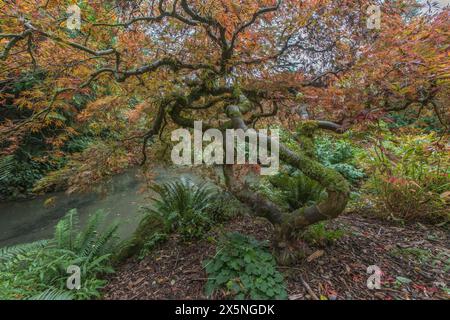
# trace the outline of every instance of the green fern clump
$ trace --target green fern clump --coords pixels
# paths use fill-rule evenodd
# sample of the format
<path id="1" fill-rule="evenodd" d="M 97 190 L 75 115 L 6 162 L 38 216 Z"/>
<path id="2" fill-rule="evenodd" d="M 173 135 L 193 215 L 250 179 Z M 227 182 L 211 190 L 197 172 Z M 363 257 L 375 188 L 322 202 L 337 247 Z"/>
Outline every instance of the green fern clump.
<path id="1" fill-rule="evenodd" d="M 212 200 L 211 206 L 207 210 L 209 217 L 215 222 L 223 222 L 228 221 L 233 218 L 244 214 L 248 212 L 247 208 L 234 196 L 228 192 L 221 192 L 215 194 Z"/>
<path id="2" fill-rule="evenodd" d="M 146 240 L 138 256 L 138 259 L 142 259 L 144 258 L 151 252 L 160 244 L 164 242 L 168 239 L 168 235 L 165 233 L 162 233 L 156 232 L 150 236 L 148 240 Z"/>
<path id="3" fill-rule="evenodd" d="M 298 170 L 287 165 L 285 165 L 279 174 L 269 178 L 263 178 L 254 188 L 263 194 L 276 204 L 288 210 L 295 210 L 306 205 L 311 205 L 320 201 L 326 197 L 326 193 L 323 187 L 317 182 L 311 179 Z M 360 180 L 365 177 L 364 171 L 356 166 L 356 153 L 359 149 L 346 140 L 334 140 L 329 136 L 323 135 L 314 139 L 314 145 L 311 146 L 313 150 L 312 154 L 321 164 L 338 172 L 351 183 L 356 184 Z M 293 135 L 285 130 L 280 129 L 280 138 L 289 148 L 295 152 L 305 152 L 301 142 L 294 139 Z"/>
<path id="4" fill-rule="evenodd" d="M 182 179 L 159 184 L 151 187 L 156 194 L 150 207 L 143 208 L 144 214 L 136 230 L 130 240 L 125 242 L 116 257 L 117 260 L 123 260 L 135 255 L 141 259 L 148 255 L 155 247 L 165 241 L 172 232 L 180 233 L 182 240 L 188 241 L 203 237 L 214 224 L 220 223 L 228 220 L 235 216 L 244 212 L 243 206 L 238 200 L 228 193 L 224 192 L 219 193 L 217 189 L 208 186 L 204 184 L 198 185 L 187 179 Z"/>
<path id="5" fill-rule="evenodd" d="M 14 259 L 20 258 L 20 257 L 30 253 L 30 252 L 34 252 L 45 247 L 49 244 L 50 240 L 42 240 L 31 243 L 17 245 L 12 247 L 8 247 L 0 248 L 0 263 L 5 263 L 9 261 L 14 261 Z"/>
<path id="6" fill-rule="evenodd" d="M 66 215 L 57 225 L 55 229 L 55 235 L 53 241 L 56 247 L 62 250 L 67 250 L 75 253 L 77 257 L 87 258 L 91 259 L 92 258 L 111 254 L 116 244 L 116 232 L 118 227 L 118 223 L 113 223 L 100 233 L 99 230 L 104 222 L 106 215 L 100 210 L 90 216 L 85 227 L 80 231 L 77 210 L 72 208 Z"/>
<path id="7" fill-rule="evenodd" d="M 89 218 L 86 226 L 81 231 L 79 227 L 77 210 L 69 210 L 64 218 L 60 220 L 55 229 L 54 239 L 47 240 L 0 249 L 0 299 L 85 299 L 95 297 L 100 297 L 100 289 L 105 285 L 105 281 L 98 278 L 98 275 L 113 272 L 111 265 L 111 257 L 116 247 L 117 241 L 116 233 L 118 225 L 114 224 L 101 231 L 101 226 L 105 220 L 103 212 L 97 212 Z M 66 282 L 69 276 L 66 269 L 72 265 L 79 266 L 81 271 L 81 286 L 79 290 L 69 291 L 66 287 Z"/>
<path id="8" fill-rule="evenodd" d="M 165 221 L 167 232 L 178 231 L 185 240 L 195 239 L 202 237 L 210 228 L 213 221 L 209 213 L 213 206 L 214 199 L 217 195 L 217 191 L 205 185 L 197 185 L 191 181 L 186 179 L 178 181 L 169 182 L 153 186 L 152 189 L 158 194 L 159 198 L 154 198 L 154 209 L 150 212 L 161 216 Z"/>
<path id="9" fill-rule="evenodd" d="M 288 166 L 282 168 L 281 172 L 274 176 L 263 178 L 259 184 L 254 186 L 255 189 L 263 194 L 279 206 L 292 211 L 300 208 L 306 205 L 311 205 L 316 203 L 323 199 L 326 195 L 324 188 L 319 183 L 309 178 L 300 171 Z"/>
<path id="10" fill-rule="evenodd" d="M 72 153 L 81 152 L 87 148 L 89 147 L 89 145 L 93 143 L 94 139 L 91 137 L 87 135 L 80 135 L 82 136 L 77 136 L 68 141 L 64 147 L 64 150 L 69 153 Z"/>
<path id="11" fill-rule="evenodd" d="M 34 183 L 43 177 L 43 175 L 54 167 L 50 164 L 32 160 L 28 154 L 23 155 L 11 155 L 0 157 L 0 200 L 9 200 L 22 197 L 30 193 Z"/>
<path id="12" fill-rule="evenodd" d="M 225 296 L 238 299 L 287 299 L 287 294 L 285 287 L 283 277 L 276 269 L 276 263 L 274 257 L 264 249 L 264 244 L 251 237 L 244 236 L 238 233 L 229 233 L 221 242 L 217 249 L 217 253 L 212 259 L 205 262 L 205 268 L 208 275 L 208 281 L 205 288 L 205 292 L 207 296 L 211 296 L 214 292 L 222 292 Z"/>
<path id="13" fill-rule="evenodd" d="M 10 179 L 13 170 L 15 166 L 15 160 L 13 155 L 9 155 L 1 158 L 0 159 L 0 182 L 5 182 Z"/>
<path id="14" fill-rule="evenodd" d="M 278 195 L 283 203 L 287 204 L 290 210 L 295 210 L 302 207 L 302 206 L 315 204 L 324 197 L 324 188 L 320 186 L 320 184 L 309 178 L 299 171 L 295 171 L 291 174 L 285 173 L 281 173 L 268 179 L 274 188 L 276 188 L 281 191 Z"/>
<path id="15" fill-rule="evenodd" d="M 308 242 L 309 244 L 313 245 L 326 246 L 331 244 L 343 237 L 345 233 L 344 230 L 339 229 L 335 230 L 328 229 L 325 222 L 320 222 L 310 226 L 301 234 L 301 238 Z"/>

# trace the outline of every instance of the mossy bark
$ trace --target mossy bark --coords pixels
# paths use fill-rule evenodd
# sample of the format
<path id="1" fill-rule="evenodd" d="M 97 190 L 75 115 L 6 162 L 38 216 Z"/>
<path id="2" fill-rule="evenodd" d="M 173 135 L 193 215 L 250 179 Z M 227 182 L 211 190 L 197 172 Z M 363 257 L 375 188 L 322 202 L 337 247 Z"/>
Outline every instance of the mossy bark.
<path id="1" fill-rule="evenodd" d="M 321 221 L 335 218 L 344 211 L 349 198 L 349 184 L 339 173 L 322 165 L 315 159 L 314 144 L 313 140 L 315 131 L 322 128 L 339 132 L 340 127 L 329 122 L 308 120 L 299 125 L 297 137 L 302 147 L 302 151 L 297 154 L 279 142 L 280 160 L 298 169 L 310 178 L 316 181 L 326 189 L 328 195 L 326 199 L 315 205 L 301 208 L 291 212 L 287 212 L 274 203 L 270 201 L 264 196 L 239 184 L 234 177 L 232 165 L 224 165 L 225 180 L 229 190 L 241 201 L 249 206 L 255 214 L 267 218 L 275 227 L 276 231 L 275 244 L 276 254 L 282 264 L 288 264 L 296 260 L 297 256 L 302 254 L 299 250 L 300 246 L 296 245 L 296 235 L 308 226 Z M 141 222 L 141 223 L 133 236 L 116 256 L 118 260 L 127 258 L 139 252 L 150 237 L 156 232 L 164 231 L 164 223 L 155 217 L 149 216 Z M 242 108 L 237 106 L 228 106 L 226 111 L 230 121 L 221 129 L 230 128 L 248 130 L 241 114 L 248 111 L 248 105 L 244 104 Z M 193 120 L 184 118 L 180 115 L 182 108 L 175 104 L 169 112 L 173 120 L 178 124 L 184 127 L 193 127 Z"/>
<path id="2" fill-rule="evenodd" d="M 348 182 L 337 172 L 320 164 L 315 158 L 313 147 L 313 137 L 315 130 L 319 128 L 318 122 L 308 121 L 300 126 L 299 133 L 304 143 L 304 151 L 295 153 L 281 143 L 279 144 L 280 160 L 298 169 L 310 178 L 316 181 L 326 189 L 328 195 L 326 199 L 315 205 L 301 208 L 292 212 L 286 212 L 263 196 L 237 183 L 233 176 L 233 166 L 229 165 L 224 167 L 224 172 L 229 190 L 239 199 L 250 206 L 256 214 L 265 217 L 275 225 L 277 232 L 276 241 L 277 256 L 281 258 L 281 263 L 288 264 L 294 261 L 297 253 L 284 251 L 291 251 L 297 247 L 291 243 L 295 241 L 295 235 L 308 226 L 321 221 L 335 218 L 344 211 L 349 198 L 350 190 Z M 235 129 L 247 130 L 238 106 L 229 106 L 227 112 Z"/>

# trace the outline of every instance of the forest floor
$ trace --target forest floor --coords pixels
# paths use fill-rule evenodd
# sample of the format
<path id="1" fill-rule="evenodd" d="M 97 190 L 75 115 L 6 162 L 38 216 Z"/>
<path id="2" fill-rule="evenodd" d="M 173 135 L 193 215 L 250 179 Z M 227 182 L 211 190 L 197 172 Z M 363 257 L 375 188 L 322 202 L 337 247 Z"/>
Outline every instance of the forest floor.
<path id="1" fill-rule="evenodd" d="M 289 267 L 278 267 L 284 275 L 290 300 L 315 299 L 449 299 L 450 277 L 450 238 L 447 230 L 441 227 L 420 224 L 402 225 L 352 213 L 342 216 L 332 222 L 330 227 L 346 231 L 345 235 L 331 245 L 324 247 L 309 247 L 307 257 L 296 265 Z M 216 247 L 209 236 L 199 242 L 183 243 L 175 235 L 142 260 L 130 259 L 117 268 L 117 272 L 109 278 L 109 282 L 104 290 L 104 299 L 206 299 L 204 288 L 207 278 L 203 265 L 204 261 L 215 255 Z M 263 219 L 246 216 L 242 216 L 224 224 L 223 231 L 236 231 L 262 240 L 269 239 L 272 232 L 272 226 Z M 376 264 L 381 270 L 381 288 L 370 290 L 367 285 L 368 276 L 367 267 Z M 211 231 L 212 238 L 216 238 L 217 232 Z M 223 298 L 219 295 L 211 298 Z"/>

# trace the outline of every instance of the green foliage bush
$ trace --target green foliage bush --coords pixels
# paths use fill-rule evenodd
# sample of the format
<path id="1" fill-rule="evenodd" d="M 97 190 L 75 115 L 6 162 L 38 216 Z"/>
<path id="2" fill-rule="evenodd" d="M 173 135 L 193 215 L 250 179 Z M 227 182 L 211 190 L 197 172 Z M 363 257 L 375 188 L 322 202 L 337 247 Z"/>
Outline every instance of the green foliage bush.
<path id="1" fill-rule="evenodd" d="M 216 193 L 212 200 L 211 206 L 207 210 L 209 216 L 212 221 L 217 222 L 225 222 L 235 217 L 243 214 L 248 212 L 247 208 L 238 200 L 232 195 L 228 192 L 220 192 Z"/>
<path id="2" fill-rule="evenodd" d="M 219 223 L 229 219 L 243 211 L 242 206 L 233 196 L 226 192 L 220 192 L 215 188 L 206 184 L 199 185 L 188 179 L 182 178 L 180 180 L 170 181 L 152 186 L 152 190 L 156 192 L 157 196 L 153 198 L 154 202 L 146 214 L 147 219 L 161 219 L 165 225 L 163 233 L 177 232 L 181 235 L 182 239 L 187 241 L 202 238 L 215 223 Z"/>
<path id="3" fill-rule="evenodd" d="M 126 241 L 115 258 L 120 261 L 136 254 L 140 260 L 148 255 L 158 245 L 167 240 L 170 233 L 177 232 L 181 235 L 182 240 L 187 241 L 202 238 L 212 226 L 226 221 L 245 211 L 241 203 L 227 192 L 220 192 L 216 189 L 203 185 L 198 185 L 186 178 L 159 184 L 152 187 L 158 196 L 150 206 L 142 208 L 144 215 L 130 240 Z"/>
<path id="4" fill-rule="evenodd" d="M 374 201 L 378 214 L 384 217 L 399 220 L 423 220 L 434 221 L 449 220 L 450 161 L 448 154 L 448 148 L 440 142 L 440 138 L 433 133 L 429 134 L 394 134 L 386 129 L 380 132 L 379 143 L 370 149 L 364 161 L 372 175 L 365 186 L 365 190 L 374 197 Z"/>
<path id="5" fill-rule="evenodd" d="M 92 142 L 92 139 L 87 136 L 78 136 L 68 141 L 63 149 L 65 153 L 61 158 L 49 157 L 45 155 L 45 147 L 41 141 L 28 137 L 28 139 L 36 142 L 29 142 L 33 147 L 25 147 L 11 155 L 0 157 L 0 200 L 13 200 L 19 198 L 28 196 L 35 193 L 54 191 L 66 187 L 64 180 L 64 172 L 68 170 L 63 166 L 69 161 L 67 155 L 85 150 Z"/>
<path id="6" fill-rule="evenodd" d="M 276 201 L 282 204 L 286 204 L 290 210 L 295 210 L 306 205 L 311 205 L 317 202 L 324 197 L 324 188 L 320 186 L 317 182 L 309 178 L 299 171 L 297 170 L 290 173 L 286 172 L 282 172 L 268 179 L 272 187 L 276 188 L 279 192 L 271 196 L 277 197 Z"/>
<path id="7" fill-rule="evenodd" d="M 333 243 L 340 238 L 345 234 L 344 230 L 339 229 L 333 230 L 327 229 L 326 222 L 320 222 L 310 226 L 301 234 L 301 238 L 308 242 L 309 244 L 314 245 L 324 246 L 329 245 Z"/>
<path id="8" fill-rule="evenodd" d="M 430 110 L 423 110 L 419 118 L 417 115 L 418 114 L 417 110 L 411 109 L 412 110 L 407 109 L 402 112 L 392 112 L 387 115 L 391 121 L 386 124 L 388 128 L 396 130 L 407 127 L 412 127 L 419 128 L 423 130 L 427 133 L 436 132 L 441 133 L 445 133 L 445 128 L 441 123 L 435 112 L 430 112 Z"/>
<path id="9" fill-rule="evenodd" d="M 181 235 L 184 240 L 188 240 L 201 238 L 209 229 L 212 224 L 212 219 L 207 212 L 212 209 L 214 197 L 217 195 L 217 191 L 205 185 L 198 185 L 187 179 L 182 179 L 178 181 L 173 181 L 155 185 L 151 188 L 157 193 L 160 198 L 154 198 L 153 209 L 149 211 L 160 216 L 165 220 L 167 232 L 172 232 L 176 230 Z"/>
<path id="10" fill-rule="evenodd" d="M 139 253 L 138 258 L 138 259 L 142 259 L 155 249 L 158 245 L 166 241 L 168 237 L 168 234 L 164 233 L 156 232 L 150 236 L 144 243 L 142 248 Z"/>
<path id="11" fill-rule="evenodd" d="M 81 152 L 87 148 L 95 141 L 94 138 L 91 137 L 87 135 L 79 135 L 81 136 L 76 136 L 71 139 L 66 143 L 64 147 L 64 151 L 68 153 L 72 153 Z"/>
<path id="12" fill-rule="evenodd" d="M 100 296 L 100 290 L 107 282 L 97 277 L 101 274 L 114 272 L 109 261 L 116 247 L 117 241 L 116 233 L 117 224 L 113 224 L 102 231 L 100 227 L 104 220 L 104 215 L 99 211 L 90 217 L 84 229 L 80 230 L 78 226 L 78 212 L 74 209 L 67 213 L 64 218 L 60 220 L 55 229 L 54 239 L 25 244 L 0 249 L 0 299 L 86 299 Z M 65 286 L 68 278 L 67 267 L 72 265 L 80 266 L 81 272 L 81 286 L 79 290 L 68 291 Z"/>
<path id="13" fill-rule="evenodd" d="M 67 183 L 68 177 L 73 176 L 73 173 L 66 174 L 71 163 L 68 159 L 72 154 L 81 152 L 89 147 L 95 140 L 87 135 L 80 135 L 68 140 L 63 149 L 62 157 L 48 157 L 45 151 L 47 147 L 37 138 L 28 137 L 29 143 L 33 146 L 24 147 L 18 151 L 11 155 L 0 157 L 0 200 L 12 200 L 38 193 L 56 191 L 67 188 Z"/>
<path id="14" fill-rule="evenodd" d="M 0 158 L 0 200 L 14 199 L 28 194 L 32 188 L 35 182 L 42 178 L 48 171 L 54 168 L 54 166 L 48 162 L 43 162 L 31 160 L 30 158 L 21 159 L 15 155 L 11 155 Z"/>
<path id="15" fill-rule="evenodd" d="M 286 299 L 287 295 L 284 285 L 283 277 L 276 269 L 276 263 L 274 257 L 264 249 L 264 244 L 251 237 L 244 236 L 238 233 L 232 233 L 226 235 L 217 248 L 217 253 L 211 260 L 205 261 L 205 268 L 208 275 L 208 281 L 205 288 L 205 292 L 207 296 L 211 296 L 214 292 L 221 291 L 227 296 L 239 299 Z"/>
<path id="16" fill-rule="evenodd" d="M 355 156 L 356 148 L 349 142 L 342 139 L 340 140 L 334 140 L 327 136 L 322 136 L 315 139 L 315 146 L 317 159 L 325 166 L 333 169 L 341 173 L 350 183 L 355 183 L 365 177 L 364 171 L 356 166 Z"/>
<path id="17" fill-rule="evenodd" d="M 314 138 L 314 143 L 315 155 L 320 163 L 327 167 L 334 169 L 340 173 L 350 182 L 354 184 L 366 176 L 362 168 L 358 168 L 356 156 L 359 150 L 357 146 L 351 143 L 347 135 L 337 139 L 333 136 L 318 133 Z M 299 142 L 295 140 L 291 134 L 281 127 L 275 127 L 280 129 L 280 139 L 285 144 L 294 152 L 300 152 L 301 148 Z"/>
<path id="18" fill-rule="evenodd" d="M 320 184 L 304 175 L 303 173 L 287 165 L 281 167 L 280 173 L 275 176 L 261 179 L 260 183 L 254 186 L 258 191 L 262 193 L 275 203 L 289 210 L 294 210 L 306 205 L 311 205 L 320 201 L 327 196 L 324 189 Z M 366 176 L 363 170 L 358 167 L 356 155 L 360 152 L 358 148 L 348 141 L 348 136 L 338 140 L 328 135 L 318 135 L 314 140 L 314 145 L 315 155 L 318 161 L 325 166 L 335 170 L 340 173 L 350 182 L 355 185 Z M 290 133 L 280 127 L 280 138 L 289 148 L 295 152 L 301 152 L 301 146 L 293 137 Z"/>

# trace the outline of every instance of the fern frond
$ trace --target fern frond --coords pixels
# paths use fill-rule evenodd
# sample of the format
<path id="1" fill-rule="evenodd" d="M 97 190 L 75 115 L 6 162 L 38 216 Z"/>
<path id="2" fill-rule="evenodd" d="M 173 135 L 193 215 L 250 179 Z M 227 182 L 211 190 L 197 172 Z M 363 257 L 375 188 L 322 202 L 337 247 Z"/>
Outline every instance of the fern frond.
<path id="1" fill-rule="evenodd" d="M 78 214 L 76 208 L 68 211 L 64 218 L 59 221 L 55 229 L 55 240 L 59 248 L 62 248 L 72 250 L 74 246 L 75 239 L 75 235 L 78 227 Z"/>
<path id="2" fill-rule="evenodd" d="M 49 244 L 50 240 L 42 240 L 31 243 L 23 244 L 9 247 L 0 248 L 0 262 L 3 262 L 10 261 L 16 258 L 17 256 L 30 254 L 45 247 Z"/>
<path id="3" fill-rule="evenodd" d="M 7 179 L 10 176 L 13 169 L 15 165 L 15 160 L 13 155 L 10 155 L 0 158 L 0 182 Z"/>
<path id="4" fill-rule="evenodd" d="M 48 289 L 28 299 L 31 300 L 73 300 L 74 298 L 72 294 L 68 292 L 60 290 L 54 289 Z"/>
<path id="5" fill-rule="evenodd" d="M 112 249 L 114 245 L 115 241 L 114 240 L 118 227 L 118 223 L 114 223 L 108 227 L 105 231 L 98 236 L 93 246 L 90 248 L 89 257 L 95 257 L 107 254 L 112 253 Z"/>
<path id="6" fill-rule="evenodd" d="M 86 225 L 83 229 L 83 231 L 78 234 L 75 243 L 75 250 L 81 253 L 82 256 L 88 256 L 90 249 L 95 243 L 101 223 L 105 220 L 105 215 L 103 211 L 99 210 L 89 217 L 88 221 Z"/>

